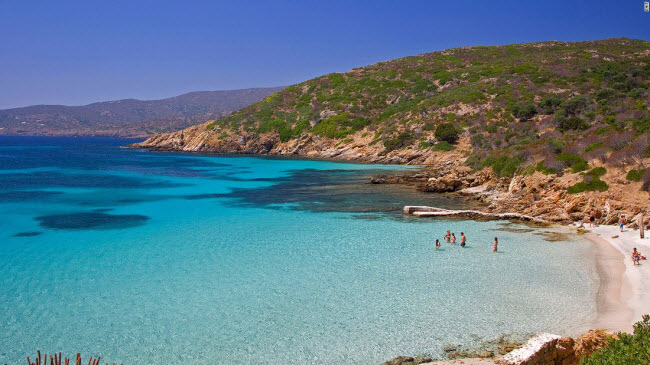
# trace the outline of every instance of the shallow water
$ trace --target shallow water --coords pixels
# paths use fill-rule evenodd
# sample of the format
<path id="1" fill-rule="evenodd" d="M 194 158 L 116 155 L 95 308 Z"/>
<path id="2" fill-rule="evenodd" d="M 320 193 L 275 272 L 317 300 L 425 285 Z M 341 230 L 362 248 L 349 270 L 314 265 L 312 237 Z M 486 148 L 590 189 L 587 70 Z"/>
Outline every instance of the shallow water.
<path id="1" fill-rule="evenodd" d="M 402 215 L 398 208 L 406 204 L 428 204 L 458 209 L 463 203 L 453 199 L 418 193 L 409 188 L 365 184 L 371 175 L 405 167 L 352 164 L 320 161 L 159 153 L 119 148 L 130 141 L 105 139 L 0 137 L 0 329 L 0 363 L 19 363 L 37 350 L 100 355 L 107 361 L 129 364 L 157 363 L 284 364 L 376 364 L 398 355 L 426 354 L 441 357 L 443 343 L 473 344 L 506 333 L 525 334 L 542 330 L 563 333 L 574 333 L 593 319 L 597 281 L 585 241 L 546 241 L 538 230 L 528 231 L 524 226 L 490 222 L 413 219 Z M 439 252 L 432 243 L 448 230 L 467 233 L 469 245 L 464 249 L 444 243 Z M 499 253 L 491 253 L 493 236 L 499 236 Z"/>

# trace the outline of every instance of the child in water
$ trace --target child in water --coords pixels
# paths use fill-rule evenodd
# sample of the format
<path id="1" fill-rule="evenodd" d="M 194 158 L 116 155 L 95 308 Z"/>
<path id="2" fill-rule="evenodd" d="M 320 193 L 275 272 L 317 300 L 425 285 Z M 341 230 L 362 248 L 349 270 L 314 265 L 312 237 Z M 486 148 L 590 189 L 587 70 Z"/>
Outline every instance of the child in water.
<path id="1" fill-rule="evenodd" d="M 497 237 L 494 237 L 494 245 L 493 252 L 497 252 L 498 241 Z"/>
<path id="2" fill-rule="evenodd" d="M 435 242 L 436 246 L 436 250 L 439 250 L 441 246 L 441 244 L 439 240 L 437 238 L 436 240 L 436 244 Z"/>
<path id="3" fill-rule="evenodd" d="M 465 247 L 466 243 L 466 237 L 462 231 L 461 233 L 461 243 L 460 245 L 461 247 Z"/>

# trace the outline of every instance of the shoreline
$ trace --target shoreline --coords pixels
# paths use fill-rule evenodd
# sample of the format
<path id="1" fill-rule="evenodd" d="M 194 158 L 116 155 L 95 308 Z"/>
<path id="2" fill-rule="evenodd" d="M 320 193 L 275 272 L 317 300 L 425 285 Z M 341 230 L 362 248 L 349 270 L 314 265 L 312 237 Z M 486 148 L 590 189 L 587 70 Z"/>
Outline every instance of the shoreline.
<path id="1" fill-rule="evenodd" d="M 603 329 L 609 332 L 631 332 L 633 323 L 637 320 L 629 303 L 632 296 L 632 284 L 625 272 L 624 255 L 610 242 L 594 232 L 589 232 L 583 236 L 594 245 L 593 250 L 596 271 L 599 279 L 599 286 L 596 296 L 596 317 L 592 325 L 597 329 Z"/>
<path id="2" fill-rule="evenodd" d="M 650 261 L 643 259 L 639 265 L 633 265 L 631 258 L 631 250 L 635 247 L 643 254 L 650 257 L 650 238 L 647 234 L 643 240 L 639 236 L 639 231 L 627 228 L 621 233 L 618 226 L 606 225 L 601 225 L 591 229 L 586 238 L 595 243 L 602 250 L 596 253 L 597 260 L 603 269 L 601 279 L 601 290 L 599 290 L 599 305 L 598 324 L 610 330 L 631 332 L 634 323 L 640 321 L 642 315 L 650 313 Z M 602 307 L 603 312 L 599 313 Z"/>

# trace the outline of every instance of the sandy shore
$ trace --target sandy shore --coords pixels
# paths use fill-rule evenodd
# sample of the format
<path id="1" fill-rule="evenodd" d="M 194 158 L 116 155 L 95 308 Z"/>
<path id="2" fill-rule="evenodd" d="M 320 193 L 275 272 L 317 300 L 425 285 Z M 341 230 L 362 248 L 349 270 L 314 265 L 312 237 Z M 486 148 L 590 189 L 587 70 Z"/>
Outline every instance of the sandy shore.
<path id="1" fill-rule="evenodd" d="M 609 226 L 603 225 L 588 230 L 591 231 L 584 236 L 596 245 L 595 255 L 597 268 L 601 282 L 597 298 L 597 305 L 598 315 L 594 327 L 611 331 L 622 331 L 631 332 L 633 324 L 641 319 L 641 315 L 650 313 L 650 260 L 641 261 L 641 265 L 634 266 L 630 256 L 634 246 L 644 255 L 650 257 L 650 236 L 646 231 L 646 239 L 640 239 L 638 230 L 626 229 L 622 233 L 617 226 Z"/>

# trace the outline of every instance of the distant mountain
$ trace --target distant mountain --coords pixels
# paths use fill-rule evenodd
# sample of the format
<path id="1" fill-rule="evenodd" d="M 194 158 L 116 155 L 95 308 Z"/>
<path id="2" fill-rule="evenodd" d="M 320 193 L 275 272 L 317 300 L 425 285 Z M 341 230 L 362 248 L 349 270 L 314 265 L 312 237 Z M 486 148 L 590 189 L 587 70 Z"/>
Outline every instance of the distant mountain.
<path id="1" fill-rule="evenodd" d="M 94 103 L 83 106 L 41 105 L 0 110 L 0 134 L 11 135 L 96 135 L 130 137 L 142 137 L 157 133 L 173 131 L 210 120 L 222 117 L 262 99 L 276 92 L 281 91 L 284 87 L 274 87 L 219 91 L 207 91 L 193 92 L 169 98 L 157 100 L 144 100 L 128 99 Z"/>

